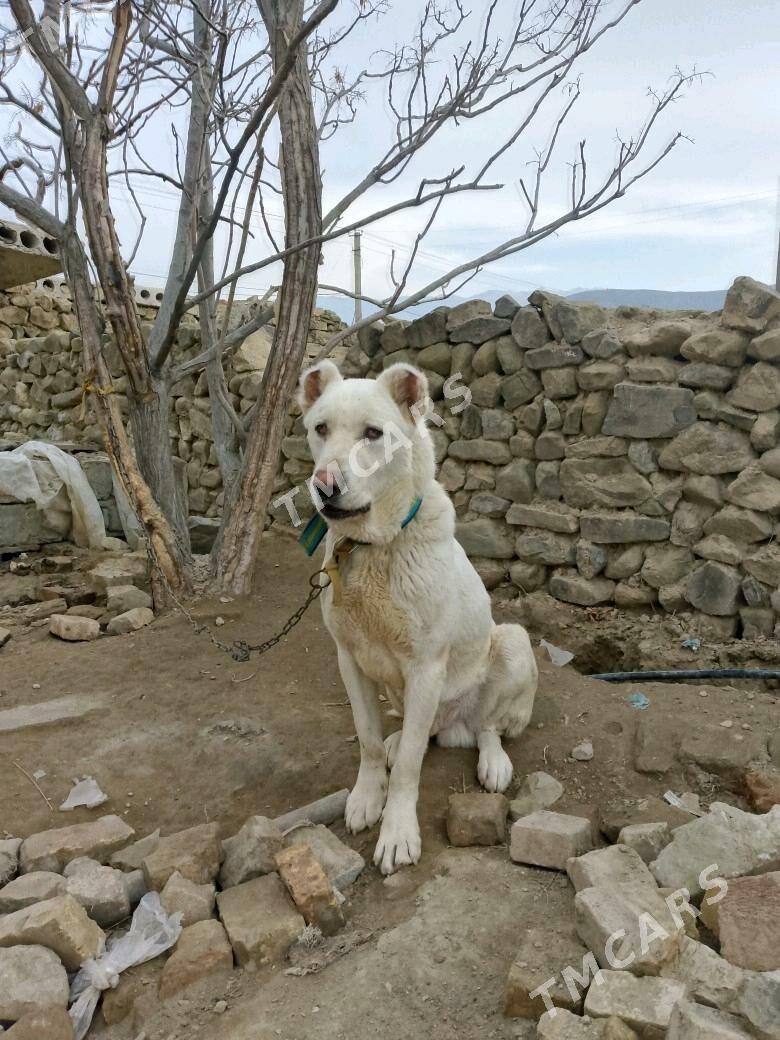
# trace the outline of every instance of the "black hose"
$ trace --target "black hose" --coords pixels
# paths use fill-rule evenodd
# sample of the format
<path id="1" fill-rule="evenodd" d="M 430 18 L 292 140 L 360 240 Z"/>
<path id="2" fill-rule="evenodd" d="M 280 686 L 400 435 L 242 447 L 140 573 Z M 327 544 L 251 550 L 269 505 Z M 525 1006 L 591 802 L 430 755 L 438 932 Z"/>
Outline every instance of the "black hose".
<path id="1" fill-rule="evenodd" d="M 780 679 L 780 669 L 723 668 L 719 669 L 641 671 L 612 672 L 608 673 L 592 674 L 587 677 L 610 682 L 641 681 L 671 681 L 713 679 Z"/>

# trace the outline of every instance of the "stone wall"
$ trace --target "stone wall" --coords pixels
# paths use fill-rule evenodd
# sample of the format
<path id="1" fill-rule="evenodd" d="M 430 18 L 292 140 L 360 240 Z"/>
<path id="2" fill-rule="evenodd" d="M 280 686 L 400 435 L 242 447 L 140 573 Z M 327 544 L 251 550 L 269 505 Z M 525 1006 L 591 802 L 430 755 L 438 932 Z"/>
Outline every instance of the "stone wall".
<path id="1" fill-rule="evenodd" d="M 433 431 L 442 482 L 451 494 L 459 517 L 458 536 L 490 588 L 508 581 L 525 592 L 543 589 L 562 601 L 587 607 L 610 603 L 626 608 L 683 610 L 700 614 L 699 630 L 713 636 L 773 636 L 780 611 L 780 549 L 776 541 L 780 507 L 780 296 L 748 279 L 739 279 L 730 290 L 723 315 L 694 312 L 653 312 L 628 307 L 612 311 L 536 291 L 525 308 L 506 297 L 492 308 L 481 300 L 435 311 L 407 325 L 400 322 L 366 331 L 346 355 L 349 374 L 377 372 L 397 361 L 410 361 L 426 370 L 443 426 Z M 296 480 L 310 472 L 299 420 L 291 420 L 284 471 Z M 472 392 L 472 404 L 455 416 L 443 396 L 444 380 L 459 371 Z"/>
<path id="2" fill-rule="evenodd" d="M 345 375 L 369 375 L 403 359 L 426 370 L 440 423 L 432 428 L 441 481 L 451 494 L 459 518 L 458 535 L 489 588 L 501 585 L 527 592 L 544 589 L 561 601 L 587 607 L 613 603 L 620 607 L 695 612 L 701 632 L 714 636 L 773 636 L 780 612 L 780 552 L 776 540 L 780 510 L 780 296 L 744 277 L 731 288 L 722 315 L 697 312 L 657 312 L 631 308 L 608 310 L 537 291 L 524 308 L 505 296 L 492 307 L 482 300 L 436 310 L 411 323 L 394 321 L 364 329 L 340 360 Z M 37 290 L 0 296 L 0 436 L 82 443 L 96 440 L 96 427 L 80 420 L 81 398 L 77 331 L 67 295 Z M 221 510 L 221 484 L 212 440 L 205 380 L 202 376 L 176 385 L 170 426 L 177 452 L 187 466 L 191 513 L 213 517 Z M 269 341 L 265 332 L 249 341 L 233 360 L 228 382 L 234 406 L 244 415 L 255 401 Z M 278 496 L 310 476 L 311 462 L 300 417 L 294 408 L 287 418 L 276 490 Z M 471 404 L 457 413 L 445 396 L 445 381 L 457 372 L 471 391 Z M 310 357 L 338 325 L 336 316 L 318 312 L 313 325 Z M 188 317 L 179 332 L 180 355 L 199 349 L 197 323 Z M 302 493 L 295 501 L 303 518 L 312 512 Z M 285 508 L 275 508 L 275 522 L 289 523 Z"/>

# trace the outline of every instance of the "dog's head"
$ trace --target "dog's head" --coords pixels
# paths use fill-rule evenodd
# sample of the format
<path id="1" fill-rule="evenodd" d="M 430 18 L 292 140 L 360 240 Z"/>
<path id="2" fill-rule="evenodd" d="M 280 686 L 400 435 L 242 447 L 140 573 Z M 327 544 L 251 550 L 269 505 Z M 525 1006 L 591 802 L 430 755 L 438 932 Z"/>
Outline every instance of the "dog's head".
<path id="1" fill-rule="evenodd" d="M 424 420 L 430 405 L 426 375 L 409 364 L 393 364 L 376 379 L 343 379 L 336 365 L 326 360 L 301 374 L 299 398 L 314 464 L 310 487 L 315 505 L 339 533 L 364 541 L 385 542 L 394 537 L 414 500 L 434 475 L 433 449 Z"/>

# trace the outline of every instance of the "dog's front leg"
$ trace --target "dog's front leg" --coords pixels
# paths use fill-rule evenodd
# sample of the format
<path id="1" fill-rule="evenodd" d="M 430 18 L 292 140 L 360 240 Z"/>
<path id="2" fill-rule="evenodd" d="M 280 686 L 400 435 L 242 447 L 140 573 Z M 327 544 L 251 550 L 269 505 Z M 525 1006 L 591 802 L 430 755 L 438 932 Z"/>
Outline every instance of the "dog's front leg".
<path id="1" fill-rule="evenodd" d="M 401 866 L 417 863 L 421 853 L 421 843 L 417 812 L 417 806 L 421 768 L 439 703 L 445 676 L 444 662 L 428 662 L 424 665 L 415 664 L 415 673 L 407 677 L 404 706 L 404 717 L 400 741 L 391 774 L 388 795 L 374 861 L 384 874 L 389 874 Z"/>
<path id="2" fill-rule="evenodd" d="M 338 657 L 340 671 L 350 702 L 360 747 L 361 758 L 357 780 L 348 798 L 345 813 L 345 822 L 348 830 L 354 834 L 371 827 L 380 819 L 387 791 L 387 776 L 378 693 L 375 683 L 361 671 L 351 654 L 339 646 Z"/>

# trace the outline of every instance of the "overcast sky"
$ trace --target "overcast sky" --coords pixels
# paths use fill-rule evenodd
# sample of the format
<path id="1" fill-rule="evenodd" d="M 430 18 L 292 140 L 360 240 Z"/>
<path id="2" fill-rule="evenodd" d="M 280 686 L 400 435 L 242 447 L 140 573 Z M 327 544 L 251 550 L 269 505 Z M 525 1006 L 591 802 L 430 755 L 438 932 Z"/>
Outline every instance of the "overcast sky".
<path id="1" fill-rule="evenodd" d="M 676 66 L 688 71 L 695 67 L 705 74 L 659 123 L 654 146 L 660 148 L 679 129 L 693 140 L 683 141 L 651 176 L 609 209 L 484 272 L 469 287 L 470 294 L 489 289 L 524 292 L 537 285 L 560 290 L 590 287 L 681 289 L 725 288 L 736 275 L 748 274 L 768 282 L 773 277 L 777 232 L 777 203 L 780 148 L 778 105 L 780 90 L 780 5 L 776 0 L 644 0 L 619 27 L 606 36 L 582 64 L 582 96 L 561 139 L 544 196 L 545 211 L 557 212 L 565 199 L 567 168 L 580 138 L 587 139 L 589 168 L 595 176 L 611 167 L 618 131 L 627 136 L 639 126 L 648 110 L 647 87 L 662 88 Z M 450 199 L 423 245 L 413 284 L 421 284 L 514 233 L 526 216 L 518 186 L 536 147 L 545 144 L 551 121 L 544 119 L 497 165 L 495 179 L 505 183 L 500 193 Z M 390 122 L 382 99 L 370 97 L 359 119 L 323 149 L 325 208 L 363 175 L 368 159 L 386 148 Z M 430 155 L 413 166 L 408 180 L 377 192 L 375 206 L 399 196 L 419 175 L 438 176 L 461 163 L 477 164 L 522 115 L 522 104 L 444 136 Z M 139 284 L 161 284 L 172 235 L 176 197 L 157 186 L 140 193 L 150 226 L 134 265 Z M 387 291 L 390 251 L 403 255 L 424 217 L 419 211 L 394 216 L 364 234 L 364 288 L 375 295 Z M 341 59 L 348 75 L 357 71 L 369 50 L 403 40 L 422 6 L 422 0 L 390 0 L 394 12 L 352 39 Z M 326 246 L 322 280 L 349 284 L 350 246 L 347 241 Z M 247 277 L 241 287 L 241 296 L 260 291 L 279 274 L 271 269 Z M 132 220 L 120 202 L 118 210 L 125 242 L 132 239 Z M 169 135 L 162 129 L 153 144 L 159 155 L 171 147 Z M 515 8 L 514 0 L 499 0 L 499 14 L 507 22 Z M 478 29 L 485 0 L 471 0 L 472 20 Z M 561 97 L 551 100 L 550 116 L 563 101 Z M 259 244 L 250 259 L 261 255 Z"/>

